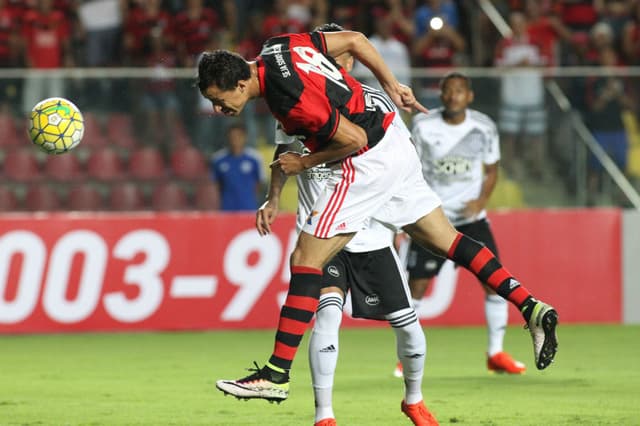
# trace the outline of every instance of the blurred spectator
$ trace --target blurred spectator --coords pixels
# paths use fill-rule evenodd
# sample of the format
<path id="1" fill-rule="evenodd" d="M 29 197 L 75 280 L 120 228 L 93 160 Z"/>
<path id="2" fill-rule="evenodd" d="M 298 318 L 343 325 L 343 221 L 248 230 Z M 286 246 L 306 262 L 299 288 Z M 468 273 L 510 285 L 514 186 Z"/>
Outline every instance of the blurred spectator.
<path id="1" fill-rule="evenodd" d="M 38 0 L 36 8 L 24 12 L 22 33 L 25 41 L 25 63 L 28 67 L 36 69 L 52 69 L 61 68 L 74 65 L 70 49 L 70 22 L 63 12 L 53 8 L 53 0 Z M 47 76 L 26 78 L 23 99 L 23 111 L 28 112 L 39 101 L 47 97 L 64 96 L 65 92 L 65 83 L 62 77 Z"/>
<path id="2" fill-rule="evenodd" d="M 463 37 L 456 29 L 458 18 L 457 10 L 451 1 L 426 0 L 424 5 L 418 8 L 416 12 L 416 36 L 412 43 L 411 50 L 414 66 L 430 68 L 450 68 L 460 63 L 460 56 L 465 52 L 466 43 Z M 438 79 L 426 79 L 416 91 L 417 97 L 427 108 L 436 106 L 440 104 L 439 96 L 440 90 L 438 84 Z"/>
<path id="3" fill-rule="evenodd" d="M 630 65 L 640 65 L 640 1 L 636 1 L 633 7 L 633 12 L 630 20 L 628 20 L 623 29 L 622 38 L 622 51 L 625 56 L 625 62 Z"/>
<path id="4" fill-rule="evenodd" d="M 410 53 L 406 45 L 393 36 L 392 32 L 393 18 L 391 14 L 386 14 L 379 17 L 375 21 L 375 32 L 369 38 L 370 42 L 374 45 L 389 66 L 391 70 L 398 80 L 403 84 L 410 85 L 411 75 Z M 354 75 L 359 77 L 364 77 L 364 82 L 369 85 L 380 88 L 379 82 L 367 68 L 361 64 L 357 63 L 354 70 Z"/>
<path id="5" fill-rule="evenodd" d="M 241 124 L 233 124 L 228 128 L 227 137 L 228 147 L 219 151 L 213 155 L 210 165 L 212 179 L 217 185 L 220 193 L 221 209 L 227 211 L 255 211 L 258 206 L 258 198 L 263 190 L 266 179 L 260 154 L 254 149 L 246 147 L 247 139 L 246 128 Z"/>
<path id="6" fill-rule="evenodd" d="M 161 28 L 156 27 L 151 30 L 145 43 L 150 45 L 150 51 L 147 57 L 147 65 L 152 71 L 153 76 L 146 84 L 140 100 L 142 109 L 145 115 L 146 136 L 144 142 L 157 146 L 161 146 L 165 157 L 171 151 L 174 138 L 179 106 L 176 94 L 176 82 L 167 69 L 177 67 L 177 58 L 174 51 L 168 46 L 168 42 L 164 37 Z"/>
<path id="7" fill-rule="evenodd" d="M 417 36 L 421 36 L 429 31 L 432 27 L 432 19 L 439 16 L 447 25 L 455 30 L 458 30 L 459 20 L 459 14 L 456 4 L 451 0 L 423 0 L 421 5 L 418 5 L 415 11 L 415 31 Z"/>
<path id="8" fill-rule="evenodd" d="M 611 28 L 613 33 L 614 43 L 617 50 L 621 50 L 621 45 L 623 29 L 624 26 L 631 15 L 631 8 L 632 4 L 636 0 L 594 0 L 594 5 L 596 10 L 600 17 L 600 21 L 606 22 Z"/>
<path id="9" fill-rule="evenodd" d="M 214 10 L 203 5 L 203 0 L 187 0 L 185 10 L 179 13 L 175 19 L 175 30 L 177 46 L 177 50 L 181 66 L 193 67 L 196 59 L 205 49 L 207 44 L 213 33 L 219 30 L 221 26 L 220 20 L 218 15 Z"/>
<path id="10" fill-rule="evenodd" d="M 86 55 L 84 66 L 92 67 L 102 67 L 115 65 L 119 62 L 121 51 L 121 41 L 123 21 L 123 13 L 126 7 L 126 2 L 123 0 L 88 0 L 81 3 L 78 8 L 78 14 L 81 26 L 85 34 L 86 44 L 85 43 Z"/>
<path id="11" fill-rule="evenodd" d="M 152 30 L 161 32 L 169 44 L 173 45 L 174 39 L 171 15 L 161 8 L 161 0 L 147 0 L 142 2 L 140 6 L 133 6 L 133 9 L 129 11 L 125 26 L 124 41 L 124 46 L 127 64 L 132 65 L 145 66 L 149 61 L 151 36 L 149 37 Z"/>
<path id="12" fill-rule="evenodd" d="M 290 17 L 287 12 L 288 12 L 289 0 L 275 0 L 271 9 L 265 16 L 263 23 L 262 34 L 264 40 L 265 40 L 271 37 L 285 33 L 297 33 L 307 31 L 308 29 L 304 22 L 296 17 Z"/>
<path id="13" fill-rule="evenodd" d="M 529 158 L 534 176 L 541 177 L 544 158 L 544 136 L 547 124 L 544 96 L 543 75 L 537 68 L 548 63 L 548 58 L 543 55 L 539 46 L 533 43 L 527 31 L 527 23 L 525 15 L 520 12 L 511 12 L 509 22 L 513 32 L 511 37 L 503 39 L 498 45 L 496 51 L 496 66 L 503 69 L 501 80 L 501 104 L 499 126 L 502 133 L 502 144 L 503 164 L 507 172 L 513 176 L 521 171 L 524 164 L 517 163 L 515 143 L 521 135 L 524 140 L 520 151 Z"/>
<path id="14" fill-rule="evenodd" d="M 390 31 L 394 38 L 409 46 L 415 33 L 415 27 L 413 19 L 415 4 L 415 0 L 368 0 L 364 7 L 369 12 L 361 16 L 367 16 L 372 15 L 374 19 L 369 19 L 361 25 L 360 31 L 364 32 L 368 35 L 375 33 L 378 20 L 383 19 L 388 19 L 390 23 Z"/>
<path id="15" fill-rule="evenodd" d="M 538 0 L 526 0 L 525 5 L 525 14 L 527 22 L 527 31 L 531 41 L 538 46 L 542 55 L 546 57 L 547 65 L 560 65 L 560 40 L 564 40 L 568 42 L 572 42 L 572 33 L 552 11 L 550 8 L 544 9 Z"/>
<path id="16" fill-rule="evenodd" d="M 600 63 L 601 59 L 601 52 L 605 50 L 615 49 L 613 31 L 610 26 L 610 25 L 605 22 L 599 22 L 591 29 L 589 42 L 585 58 L 585 63 L 589 65 L 594 65 Z"/>
<path id="17" fill-rule="evenodd" d="M 622 118 L 623 110 L 633 108 L 633 101 L 628 91 L 628 85 L 623 79 L 612 74 L 599 77 L 591 78 L 587 80 L 586 102 L 589 109 L 585 120 L 594 137 L 619 168 L 624 172 L 626 168 L 628 145 L 627 137 Z M 592 205 L 597 203 L 597 194 L 601 192 L 603 180 L 603 167 L 594 157 L 590 155 L 588 178 L 588 202 Z M 616 51 L 611 47 L 600 50 L 599 63 L 606 70 L 613 70 L 619 63 Z"/>
<path id="18" fill-rule="evenodd" d="M 21 8 L 17 8 L 6 0 L 0 0 L 0 68 L 11 67 L 18 67 L 23 66 L 23 57 L 21 57 L 21 47 L 22 41 L 20 33 L 21 29 L 23 12 Z M 7 113 L 11 106 L 19 103 L 19 96 L 22 85 L 22 79 L 0 79 L 0 113 Z"/>
<path id="19" fill-rule="evenodd" d="M 328 21 L 338 24 L 347 30 L 355 30 L 359 27 L 358 23 L 359 13 L 359 4 L 362 1 L 356 0 L 331 0 L 329 7 L 329 17 Z"/>

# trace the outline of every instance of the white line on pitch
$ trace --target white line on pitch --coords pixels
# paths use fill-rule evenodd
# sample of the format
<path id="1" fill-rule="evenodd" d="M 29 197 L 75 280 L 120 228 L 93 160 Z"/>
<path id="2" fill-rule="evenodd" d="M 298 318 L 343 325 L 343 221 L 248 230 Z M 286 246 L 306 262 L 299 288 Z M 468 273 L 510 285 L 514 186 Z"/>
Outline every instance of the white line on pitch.
<path id="1" fill-rule="evenodd" d="M 217 283 L 217 276 L 195 276 L 175 276 L 172 281 L 170 291 L 170 296 L 173 298 L 206 298 L 213 297 L 216 291 Z"/>

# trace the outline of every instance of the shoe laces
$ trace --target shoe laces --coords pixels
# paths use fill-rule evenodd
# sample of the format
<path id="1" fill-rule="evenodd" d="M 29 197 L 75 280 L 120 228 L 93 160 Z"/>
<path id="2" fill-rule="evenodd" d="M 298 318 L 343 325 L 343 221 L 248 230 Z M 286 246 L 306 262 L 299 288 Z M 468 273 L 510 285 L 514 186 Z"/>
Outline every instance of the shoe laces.
<path id="1" fill-rule="evenodd" d="M 245 370 L 252 372 L 254 372 L 253 373 L 243 378 L 238 380 L 239 383 L 247 383 L 254 382 L 259 380 L 264 379 L 264 375 L 262 373 L 262 367 L 261 369 L 255 360 L 253 363 L 255 367 L 256 368 L 248 368 Z"/>

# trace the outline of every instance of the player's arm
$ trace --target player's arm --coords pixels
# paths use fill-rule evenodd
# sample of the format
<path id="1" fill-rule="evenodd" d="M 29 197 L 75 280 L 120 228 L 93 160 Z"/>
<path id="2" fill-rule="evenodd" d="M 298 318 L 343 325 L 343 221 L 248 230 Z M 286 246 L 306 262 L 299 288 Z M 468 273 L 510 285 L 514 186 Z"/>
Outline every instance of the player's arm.
<path id="1" fill-rule="evenodd" d="M 469 218 L 470 217 L 474 216 L 483 210 L 486 206 L 496 186 L 498 175 L 498 162 L 491 164 L 484 164 L 484 178 L 479 197 L 466 203 L 465 212 Z"/>
<path id="2" fill-rule="evenodd" d="M 277 163 L 280 166 L 277 168 L 287 175 L 295 175 L 320 164 L 329 163 L 341 160 L 346 157 L 356 152 L 367 145 L 367 136 L 365 131 L 359 126 L 355 124 L 341 114 L 336 132 L 331 140 L 319 150 L 311 154 L 302 156 L 296 153 L 288 152 L 279 155 Z"/>
<path id="3" fill-rule="evenodd" d="M 349 53 L 357 59 L 373 73 L 385 91 L 400 109 L 410 112 L 414 109 L 426 113 L 429 111 L 416 100 L 410 87 L 400 84 L 384 61 L 382 57 L 377 50 L 363 34 L 359 32 L 347 31 L 324 33 L 328 55 L 335 57 L 344 53 Z"/>
<path id="4" fill-rule="evenodd" d="M 279 167 L 273 167 L 277 162 L 278 157 L 286 151 L 287 145 L 278 144 L 274 154 L 274 161 L 271 167 L 270 179 L 266 201 L 260 206 L 256 213 L 256 228 L 261 236 L 268 235 L 271 231 L 270 225 L 274 222 L 278 212 L 281 193 L 288 176 L 283 173 Z"/>

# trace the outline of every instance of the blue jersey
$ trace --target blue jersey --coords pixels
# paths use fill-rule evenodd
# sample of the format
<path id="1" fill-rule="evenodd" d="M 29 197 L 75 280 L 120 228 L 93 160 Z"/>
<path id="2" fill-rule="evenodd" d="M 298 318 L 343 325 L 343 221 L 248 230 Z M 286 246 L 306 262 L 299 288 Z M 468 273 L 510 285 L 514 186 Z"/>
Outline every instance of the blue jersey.
<path id="1" fill-rule="evenodd" d="M 210 163 L 211 178 L 220 186 L 221 200 L 221 209 L 226 211 L 257 210 L 258 204 L 256 190 L 257 186 L 265 181 L 265 175 L 262 163 L 262 158 L 256 150 L 248 148 L 236 157 L 227 149 L 222 149 L 214 154 Z"/>

